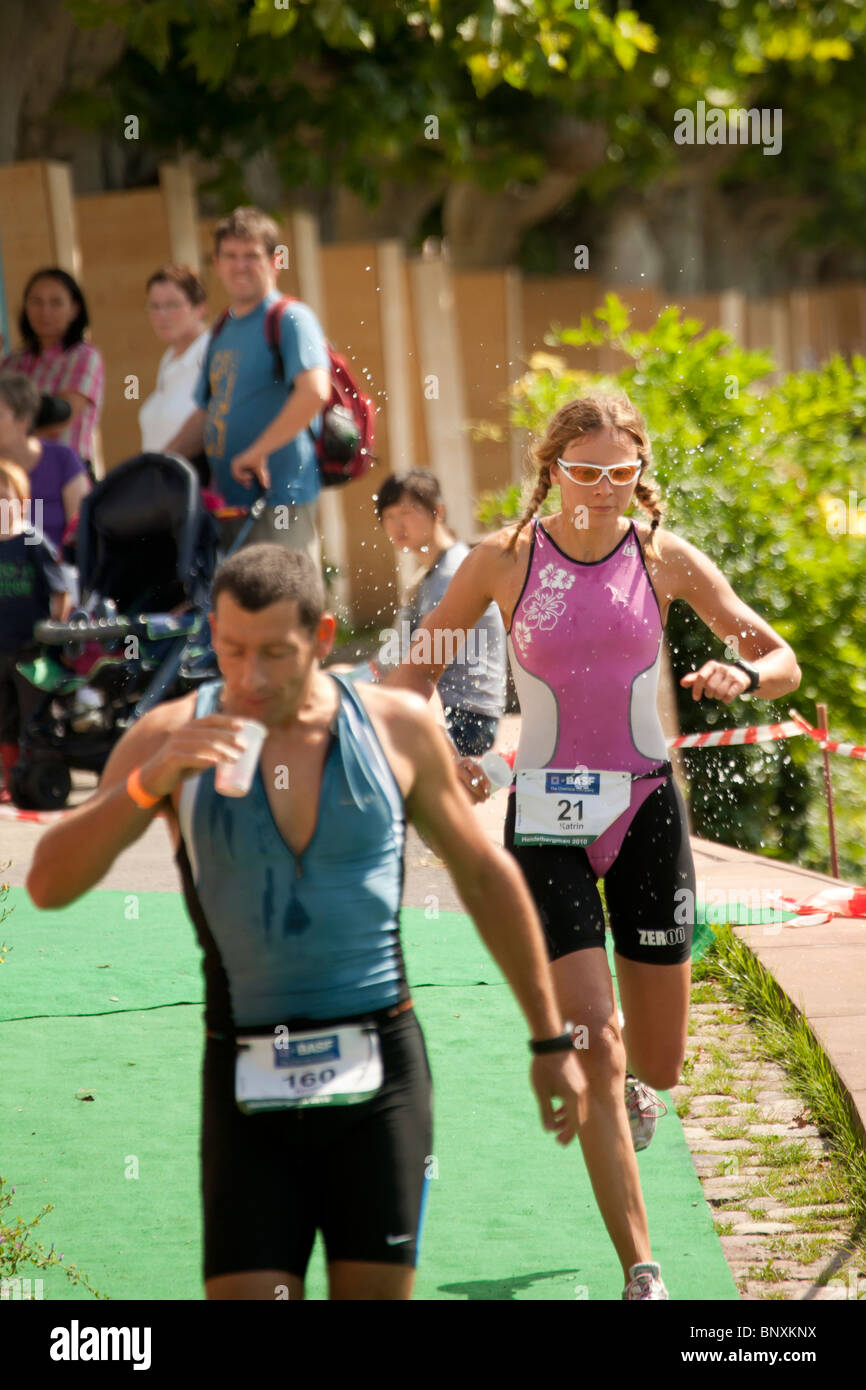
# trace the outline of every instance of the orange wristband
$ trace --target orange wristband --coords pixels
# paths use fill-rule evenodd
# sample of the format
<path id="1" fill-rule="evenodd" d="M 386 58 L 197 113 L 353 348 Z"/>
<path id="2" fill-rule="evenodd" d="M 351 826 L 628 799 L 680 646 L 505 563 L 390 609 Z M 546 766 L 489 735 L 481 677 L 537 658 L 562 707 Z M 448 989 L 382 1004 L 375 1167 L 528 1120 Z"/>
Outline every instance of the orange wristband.
<path id="1" fill-rule="evenodd" d="M 140 809 L 152 809 L 163 797 L 149 795 L 143 788 L 140 779 L 140 768 L 135 768 L 129 775 L 126 784 L 126 791 Z"/>

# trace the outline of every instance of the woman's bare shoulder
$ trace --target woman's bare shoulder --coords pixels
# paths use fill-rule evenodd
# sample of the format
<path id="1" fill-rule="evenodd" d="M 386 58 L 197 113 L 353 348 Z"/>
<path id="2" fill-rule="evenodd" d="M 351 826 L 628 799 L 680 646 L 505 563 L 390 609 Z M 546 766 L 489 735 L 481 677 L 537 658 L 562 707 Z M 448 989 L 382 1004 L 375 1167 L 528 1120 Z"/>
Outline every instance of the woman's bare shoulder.
<path id="1" fill-rule="evenodd" d="M 654 559 L 661 564 L 676 564 L 699 553 L 694 546 L 676 533 L 666 528 L 662 524 L 653 532 L 649 522 L 635 519 L 634 523 L 643 549 L 646 551 L 652 537 L 654 537 L 653 547 L 655 554 Z"/>
<path id="2" fill-rule="evenodd" d="M 531 522 L 527 524 L 518 532 L 518 523 L 514 523 L 488 534 L 476 543 L 474 550 L 481 553 L 485 562 L 508 567 L 523 561 L 530 546 L 533 530 Z"/>
<path id="3" fill-rule="evenodd" d="M 647 553 L 647 544 L 650 538 L 650 526 L 636 523 L 647 566 L 654 585 L 659 592 L 664 592 L 670 601 L 680 598 L 690 601 L 697 589 L 708 583 L 716 585 L 719 581 L 719 572 L 711 557 L 680 535 L 661 526 L 655 532 L 654 553 Z"/>

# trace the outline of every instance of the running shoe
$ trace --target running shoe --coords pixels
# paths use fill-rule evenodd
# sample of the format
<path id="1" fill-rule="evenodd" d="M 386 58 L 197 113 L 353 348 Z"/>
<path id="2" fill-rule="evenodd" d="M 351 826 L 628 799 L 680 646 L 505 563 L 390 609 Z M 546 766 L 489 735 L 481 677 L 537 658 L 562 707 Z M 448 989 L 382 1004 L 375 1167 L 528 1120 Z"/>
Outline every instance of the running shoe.
<path id="1" fill-rule="evenodd" d="M 648 1146 L 655 1131 L 657 1120 L 668 1112 L 666 1105 L 653 1090 L 633 1076 L 627 1074 L 625 1086 L 625 1098 L 635 1151 L 640 1151 Z"/>
<path id="2" fill-rule="evenodd" d="M 621 1298 L 628 1301 L 646 1300 L 657 1301 L 669 1300 L 669 1295 L 661 1278 L 659 1264 L 648 1262 L 631 1265 L 629 1272 L 629 1279 Z"/>

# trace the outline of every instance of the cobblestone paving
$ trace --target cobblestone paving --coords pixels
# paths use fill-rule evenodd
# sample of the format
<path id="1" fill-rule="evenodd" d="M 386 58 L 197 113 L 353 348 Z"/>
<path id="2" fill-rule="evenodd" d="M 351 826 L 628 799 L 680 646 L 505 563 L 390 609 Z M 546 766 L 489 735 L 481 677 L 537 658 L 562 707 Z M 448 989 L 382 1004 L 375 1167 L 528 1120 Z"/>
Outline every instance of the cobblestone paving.
<path id="1" fill-rule="evenodd" d="M 704 981 L 693 986 L 689 1044 L 682 1083 L 671 1092 L 730 1267 L 743 1300 L 866 1299 L 866 1255 L 862 1249 L 852 1255 L 848 1241 L 851 1231 L 844 1181 L 804 1103 L 794 1095 L 782 1067 L 763 1057 L 760 1046 L 741 1009 L 726 1002 L 718 985 Z M 831 1276 L 824 1287 L 815 1287 L 824 1272 Z"/>

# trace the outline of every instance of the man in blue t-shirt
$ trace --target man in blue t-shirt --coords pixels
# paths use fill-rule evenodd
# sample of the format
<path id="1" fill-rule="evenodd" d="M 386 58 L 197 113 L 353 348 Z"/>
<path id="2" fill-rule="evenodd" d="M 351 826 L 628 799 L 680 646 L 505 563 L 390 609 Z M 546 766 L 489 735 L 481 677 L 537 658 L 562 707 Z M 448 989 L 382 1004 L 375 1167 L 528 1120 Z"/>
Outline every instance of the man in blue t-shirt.
<path id="1" fill-rule="evenodd" d="M 266 311 L 276 298 L 278 227 L 269 217 L 256 208 L 238 208 L 216 227 L 214 266 L 230 298 L 228 317 L 211 340 L 194 397 L 197 408 L 166 447 L 190 459 L 205 450 L 215 486 L 229 506 L 250 507 L 263 490 L 267 499 L 266 510 L 246 535 L 246 542 L 273 541 L 288 549 L 305 551 L 318 564 L 320 557 L 314 510 L 320 486 L 313 434 L 331 394 L 329 360 L 323 332 L 310 307 L 298 302 L 285 307 L 280 320 L 280 347 L 284 380 L 280 380 L 266 330 Z M 221 522 L 221 539 L 225 549 L 233 543 L 246 519 L 242 517 Z"/>

